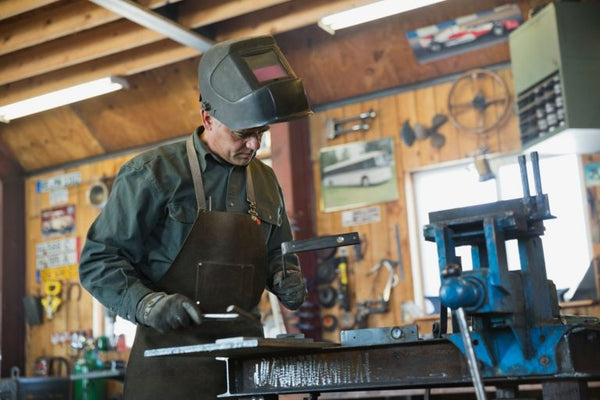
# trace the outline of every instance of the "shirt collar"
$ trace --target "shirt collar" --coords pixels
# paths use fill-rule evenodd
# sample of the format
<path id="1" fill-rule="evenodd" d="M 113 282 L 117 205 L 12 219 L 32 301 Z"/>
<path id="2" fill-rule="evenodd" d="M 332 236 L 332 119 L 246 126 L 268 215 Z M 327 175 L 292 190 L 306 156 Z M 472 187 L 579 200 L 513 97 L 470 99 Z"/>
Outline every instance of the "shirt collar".
<path id="1" fill-rule="evenodd" d="M 199 156 L 199 161 L 202 173 L 206 170 L 207 164 L 207 158 L 210 157 L 214 162 L 223 163 L 219 157 L 212 153 L 208 147 L 200 138 L 204 131 L 204 126 L 199 126 L 194 133 L 193 139 L 194 147 L 197 152 Z"/>

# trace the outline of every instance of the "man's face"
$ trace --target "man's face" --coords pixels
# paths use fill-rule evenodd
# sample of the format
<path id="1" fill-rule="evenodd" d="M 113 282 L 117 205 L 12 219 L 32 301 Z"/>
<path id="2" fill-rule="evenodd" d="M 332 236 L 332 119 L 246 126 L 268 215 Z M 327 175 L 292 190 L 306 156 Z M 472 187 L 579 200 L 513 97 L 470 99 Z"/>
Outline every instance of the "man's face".
<path id="1" fill-rule="evenodd" d="M 260 147 L 262 134 L 270 128 L 268 126 L 264 126 L 241 131 L 233 131 L 225 125 L 211 116 L 205 111 L 201 109 L 203 123 L 205 130 L 202 138 L 212 152 L 219 156 L 225 161 L 233 165 L 243 166 L 248 164 L 253 158 Z"/>

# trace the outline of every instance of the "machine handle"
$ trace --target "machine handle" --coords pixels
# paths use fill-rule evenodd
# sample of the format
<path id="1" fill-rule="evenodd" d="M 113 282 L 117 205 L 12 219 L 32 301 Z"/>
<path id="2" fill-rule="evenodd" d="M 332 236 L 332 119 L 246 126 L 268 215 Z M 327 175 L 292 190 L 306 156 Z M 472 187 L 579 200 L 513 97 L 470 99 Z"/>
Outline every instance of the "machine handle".
<path id="1" fill-rule="evenodd" d="M 460 266 L 455 264 L 449 264 L 442 269 L 441 275 L 444 281 L 440 290 L 440 298 L 443 303 L 455 310 L 454 316 L 456 317 L 459 327 L 471 376 L 477 399 L 478 400 L 486 400 L 485 393 L 479 370 L 470 332 L 468 326 L 463 305 L 470 305 L 477 299 L 478 295 L 476 288 L 468 284 L 465 280 L 461 278 L 462 270 Z"/>
<path id="2" fill-rule="evenodd" d="M 285 257 L 287 254 L 331 248 L 351 245 L 360 244 L 360 238 L 358 232 L 353 232 L 345 234 L 323 236 L 307 239 L 284 242 L 281 244 L 282 258 L 282 266 L 283 278 L 285 279 L 287 275 L 287 271 Z"/>
<path id="3" fill-rule="evenodd" d="M 485 392 L 475 354 L 470 333 L 468 329 L 465 312 L 463 306 L 456 309 L 455 314 L 457 318 L 463 343 L 465 348 L 465 351 L 470 372 L 472 378 L 477 400 L 485 400 L 486 398 Z"/>

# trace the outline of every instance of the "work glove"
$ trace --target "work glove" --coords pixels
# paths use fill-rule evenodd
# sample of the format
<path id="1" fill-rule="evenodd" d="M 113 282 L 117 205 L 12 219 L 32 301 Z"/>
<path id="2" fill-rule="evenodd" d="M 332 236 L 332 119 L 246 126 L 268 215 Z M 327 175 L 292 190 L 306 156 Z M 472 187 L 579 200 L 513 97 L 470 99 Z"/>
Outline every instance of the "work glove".
<path id="1" fill-rule="evenodd" d="M 161 333 L 167 333 L 168 331 L 187 327 L 192 323 L 199 324 L 203 321 L 199 310 L 188 297 L 180 294 L 169 294 L 162 292 L 152 292 L 141 299 L 137 305 L 136 314 L 136 318 L 141 324 L 152 327 Z"/>
<path id="2" fill-rule="evenodd" d="M 283 271 L 276 272 L 273 277 L 273 292 L 279 299 L 282 304 L 289 310 L 297 310 L 304 302 L 307 295 L 307 291 L 301 271 L 292 270 L 288 270 L 285 279 L 283 277 Z"/>

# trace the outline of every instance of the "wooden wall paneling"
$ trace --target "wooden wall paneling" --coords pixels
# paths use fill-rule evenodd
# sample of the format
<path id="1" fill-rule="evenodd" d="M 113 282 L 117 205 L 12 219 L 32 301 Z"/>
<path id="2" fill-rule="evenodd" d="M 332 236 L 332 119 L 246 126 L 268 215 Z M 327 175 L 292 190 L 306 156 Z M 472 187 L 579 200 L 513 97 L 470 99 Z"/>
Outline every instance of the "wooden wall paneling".
<path id="1" fill-rule="evenodd" d="M 310 134 L 310 142 L 311 162 L 318 164 L 319 162 L 319 153 L 320 149 L 328 146 L 328 140 L 326 136 L 325 127 L 326 121 L 329 117 L 329 113 L 326 111 L 315 113 L 308 117 Z"/>
<path id="2" fill-rule="evenodd" d="M 387 229 L 385 228 L 386 222 L 390 216 L 387 213 L 386 203 L 379 203 L 368 206 L 378 207 L 381 215 L 381 221 L 376 223 L 367 224 L 348 228 L 352 231 L 357 230 L 365 233 L 368 245 L 364 257 L 360 262 L 354 261 L 352 265 L 354 274 L 351 276 L 354 302 L 351 304 L 355 313 L 357 312 L 356 303 L 371 300 L 377 300 L 377 296 L 381 293 L 382 287 L 380 283 L 385 277 L 385 273 L 380 273 L 375 283 L 375 289 L 373 293 L 372 288 L 374 284 L 375 275 L 369 273 L 372 267 L 380 261 L 378 258 L 380 254 L 386 254 L 389 250 Z M 383 126 L 384 118 L 389 115 L 389 110 L 383 109 L 378 100 L 371 100 L 360 103 L 360 108 L 356 110 L 359 114 L 373 109 L 376 113 L 376 117 L 372 120 L 368 121 L 370 128 L 365 134 L 361 135 L 360 141 L 370 141 L 382 139 L 388 136 L 385 131 Z M 372 322 L 371 316 L 367 322 Z"/>
<path id="3" fill-rule="evenodd" d="M 508 118 L 504 125 L 499 128 L 499 146 L 497 150 L 501 153 L 508 153 L 518 151 L 521 149 L 520 131 L 518 117 L 516 111 L 514 87 L 514 83 L 512 77 L 512 71 L 509 69 L 502 69 L 497 72 L 508 85 L 512 102 L 510 106 L 511 110 Z"/>
<path id="4" fill-rule="evenodd" d="M 431 126 L 432 119 L 435 114 L 435 92 L 433 86 L 430 86 L 418 89 L 415 92 L 417 109 L 417 122 L 421 124 L 426 129 Z M 429 138 L 426 140 L 419 140 L 420 156 L 420 161 L 419 165 L 422 166 L 438 163 L 440 162 L 439 151 L 431 146 Z"/>
<path id="5" fill-rule="evenodd" d="M 476 134 L 477 138 L 476 147 L 473 151 L 479 151 L 486 148 L 493 152 L 497 152 L 500 146 L 499 141 L 499 136 L 498 132 L 503 126 L 499 126 L 481 134 Z M 486 100 L 489 101 L 496 98 L 502 94 L 502 89 L 500 85 L 494 81 L 490 80 L 482 81 L 481 89 L 486 96 Z M 489 105 L 485 114 L 485 121 L 486 125 L 490 125 L 496 121 L 501 117 L 501 113 L 502 105 L 500 104 Z"/>
<path id="6" fill-rule="evenodd" d="M 387 223 L 390 251 L 389 259 L 399 262 L 399 256 L 403 257 L 398 267 L 403 271 L 398 271 L 399 277 L 403 278 L 392 291 L 390 302 L 390 312 L 389 323 L 396 325 L 402 323 L 402 303 L 410 300 L 414 297 L 412 287 L 412 269 L 407 252 L 402 250 L 406 245 L 408 249 L 408 222 L 406 210 L 406 193 L 404 183 L 405 172 L 403 168 L 401 149 L 403 145 L 399 133 L 402 121 L 397 112 L 395 96 L 388 96 L 379 100 L 380 108 L 383 114 L 382 119 L 382 128 L 386 134 L 393 137 L 395 146 L 396 162 L 396 175 L 398 191 L 398 201 L 386 203 L 387 216 Z M 396 243 L 396 224 L 398 228 L 401 255 L 399 255 Z"/>
<path id="7" fill-rule="evenodd" d="M 453 93 L 452 102 L 453 105 L 464 105 L 464 108 L 460 108 L 454 113 L 464 126 L 476 126 L 477 120 L 477 116 L 472 107 L 466 107 L 473 101 L 474 86 L 470 80 L 464 79 L 457 83 Z M 479 135 L 475 134 L 455 125 L 458 143 L 461 153 L 460 157 L 467 157 L 472 154 L 477 149 L 479 142 Z M 452 81 L 450 91 L 455 84 L 455 81 Z"/>
<path id="8" fill-rule="evenodd" d="M 403 172 L 401 160 L 399 130 L 400 123 L 395 105 L 395 100 L 393 96 L 388 96 L 377 100 L 377 105 L 379 120 L 380 138 L 392 138 L 394 146 L 396 179 L 398 195 L 398 199 L 378 205 L 381 209 L 381 222 L 369 225 L 372 232 L 372 236 L 379 246 L 374 246 L 370 266 L 376 265 L 384 258 L 397 262 L 397 254 L 395 244 L 395 225 L 397 224 L 401 231 L 403 225 L 402 206 L 405 202 L 405 195 L 403 185 Z M 405 298 L 405 294 L 399 286 L 391 290 L 391 295 L 388 305 L 390 310 L 386 313 L 372 314 L 368 320 L 368 327 L 396 325 L 399 321 L 401 313 L 401 304 Z M 379 274 L 376 286 L 375 296 L 381 296 L 389 272 L 384 269 Z M 369 279 L 369 292 L 374 279 L 372 275 Z M 371 295 L 370 300 L 376 300 Z"/>
<path id="9" fill-rule="evenodd" d="M 89 204 L 87 192 L 91 184 L 100 179 L 114 177 L 123 163 L 134 155 L 129 154 L 109 159 L 103 160 L 61 170 L 57 170 L 32 176 L 26 179 L 26 229 L 27 233 L 26 252 L 26 294 L 43 295 L 43 288 L 36 276 L 36 244 L 68 237 L 77 237 L 83 247 L 87 230 L 100 211 Z M 51 320 L 44 317 L 44 324 L 27 327 L 26 346 L 26 375 L 32 375 L 35 360 L 41 356 L 62 356 L 73 362 L 81 355 L 71 349 L 70 333 L 84 331 L 88 334 L 93 333 L 93 297 L 80 286 L 78 279 L 62 280 L 61 305 Z M 43 238 L 41 228 L 41 211 L 55 207 L 51 205 L 49 193 L 36 193 L 36 184 L 38 180 L 49 178 L 78 171 L 82 175 L 80 184 L 68 188 L 68 203 L 75 206 L 75 231 L 71 234 Z M 66 341 L 51 342 L 52 334 L 65 333 L 70 334 Z M 102 333 L 103 326 L 99 326 L 99 332 Z M 101 325 L 104 320 L 100 317 Z"/>
<path id="10" fill-rule="evenodd" d="M 448 117 L 448 121 L 438 128 L 438 132 L 445 136 L 445 144 L 438 150 L 439 162 L 446 162 L 458 159 L 463 157 L 460 147 L 459 132 L 453 123 L 449 120 L 447 100 L 451 85 L 451 83 L 444 83 L 437 85 L 433 88 L 435 101 L 435 113 L 447 116 Z"/>
<path id="11" fill-rule="evenodd" d="M 402 131 L 404 123 L 407 122 L 413 130 L 414 129 L 414 125 L 417 121 L 417 108 L 416 99 L 414 91 L 406 91 L 395 96 L 396 100 L 396 107 L 398 118 L 400 124 L 399 129 L 399 134 L 402 138 Z M 421 142 L 415 139 L 411 146 L 409 146 L 403 141 L 400 147 L 401 149 L 401 158 L 404 171 L 410 171 L 420 167 L 420 152 Z"/>
<path id="12" fill-rule="evenodd" d="M 440 127 L 439 132 L 446 136 L 446 143 L 439 149 L 432 148 L 430 140 L 416 140 L 410 148 L 402 140 L 401 132 L 403 121 L 408 120 L 413 129 L 417 122 L 429 128 L 436 113 L 448 115 L 447 103 L 448 95 L 453 82 L 447 82 L 406 91 L 375 99 L 345 105 L 315 114 L 310 120 L 313 171 L 315 178 L 315 193 L 320 197 L 321 185 L 318 155 L 321 148 L 342 144 L 388 137 L 392 137 L 395 143 L 399 200 L 376 205 L 381 208 L 382 222 L 344 228 L 341 224 L 341 211 L 325 212 L 320 207 L 317 211 L 317 230 L 319 234 L 332 234 L 336 232 L 357 231 L 366 238 L 367 248 L 363 260 L 350 264 L 350 279 L 351 297 L 354 311 L 355 301 L 370 300 L 372 277 L 366 275 L 370 268 L 384 258 L 397 259 L 395 240 L 395 224 L 399 228 L 405 279 L 392 291 L 391 312 L 369 316 L 369 327 L 388 326 L 406 322 L 402 313 L 402 303 L 413 300 L 414 294 L 412 275 L 406 195 L 404 184 L 406 175 L 420 168 L 461 160 L 470 157 L 478 147 L 479 139 L 477 135 L 458 128 L 449 121 Z M 342 135 L 334 140 L 325 140 L 322 128 L 328 118 L 338 119 L 352 117 L 371 108 L 378 114 L 367 133 L 356 132 Z M 516 142 L 512 130 L 517 123 L 514 114 L 506 125 L 500 128 L 491 140 L 495 148 L 513 148 Z M 324 338 L 338 341 L 337 332 L 324 334 Z M 322 312 L 342 316 L 341 311 L 336 308 Z M 463 101 L 471 101 L 473 96 L 469 93 Z M 504 75 L 510 79 L 510 70 Z"/>

